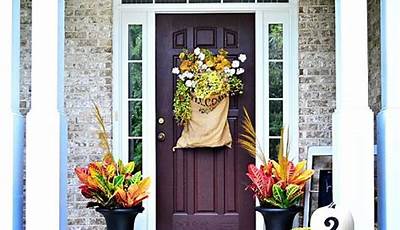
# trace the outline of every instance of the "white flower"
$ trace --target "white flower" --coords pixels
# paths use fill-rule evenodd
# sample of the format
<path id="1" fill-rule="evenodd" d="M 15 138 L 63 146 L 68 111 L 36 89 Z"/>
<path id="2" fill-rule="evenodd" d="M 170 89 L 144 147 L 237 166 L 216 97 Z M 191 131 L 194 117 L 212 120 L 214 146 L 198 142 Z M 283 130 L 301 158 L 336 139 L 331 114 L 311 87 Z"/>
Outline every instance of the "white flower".
<path id="1" fill-rule="evenodd" d="M 172 69 L 172 73 L 175 74 L 179 74 L 180 72 L 179 68 L 177 67 L 176 67 Z"/>
<path id="2" fill-rule="evenodd" d="M 239 75 L 245 72 L 246 71 L 242 68 L 238 68 L 236 71 L 236 74 Z"/>
<path id="3" fill-rule="evenodd" d="M 209 67 L 205 64 L 204 63 L 201 67 L 201 69 L 205 70 L 206 69 Z"/>
<path id="4" fill-rule="evenodd" d="M 205 58 L 205 54 L 204 53 L 200 53 L 198 57 L 199 59 L 199 60 L 203 61 Z"/>
<path id="5" fill-rule="evenodd" d="M 238 68 L 240 64 L 240 62 L 236 60 L 232 61 L 232 67 L 234 68 Z"/>
<path id="6" fill-rule="evenodd" d="M 186 86 L 190 88 L 191 86 L 192 88 L 192 80 L 187 80 L 185 83 Z"/>
<path id="7" fill-rule="evenodd" d="M 200 54 L 201 51 L 199 47 L 197 47 L 194 51 L 194 53 L 196 56 Z"/>
<path id="8" fill-rule="evenodd" d="M 184 75 L 180 74 L 178 76 L 183 82 L 185 78 Z"/>
<path id="9" fill-rule="evenodd" d="M 184 79 L 190 79 L 194 77 L 194 74 L 190 72 L 187 71 L 183 73 L 182 76 Z"/>
<path id="10" fill-rule="evenodd" d="M 238 58 L 242 63 L 246 61 L 247 57 L 245 54 L 240 54 Z"/>
<path id="11" fill-rule="evenodd" d="M 195 87 L 197 83 L 196 81 L 192 81 L 191 87 L 194 88 L 195 88 Z"/>
<path id="12" fill-rule="evenodd" d="M 226 74 L 230 73 L 230 69 L 228 67 L 224 67 L 224 71 Z"/>
<path id="13" fill-rule="evenodd" d="M 202 66 L 203 64 L 203 62 L 201 61 L 196 61 L 196 63 L 198 66 Z"/>
<path id="14" fill-rule="evenodd" d="M 229 73 L 231 76 L 235 74 L 235 69 L 230 69 Z"/>
<path id="15" fill-rule="evenodd" d="M 190 72 L 186 72 L 186 76 L 188 79 L 192 79 L 194 76 L 194 74 Z"/>

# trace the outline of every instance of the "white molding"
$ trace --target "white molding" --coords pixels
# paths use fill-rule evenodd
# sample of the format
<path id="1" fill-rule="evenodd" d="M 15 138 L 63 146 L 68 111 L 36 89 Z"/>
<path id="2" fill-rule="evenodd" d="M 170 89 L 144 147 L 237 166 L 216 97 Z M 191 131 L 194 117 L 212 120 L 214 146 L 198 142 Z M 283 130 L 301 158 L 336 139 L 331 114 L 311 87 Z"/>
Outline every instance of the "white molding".
<path id="1" fill-rule="evenodd" d="M 32 82 L 31 111 L 27 114 L 26 140 L 26 229 L 42 229 L 44 222 L 47 229 L 59 229 L 60 202 L 60 116 L 57 109 L 58 103 L 58 60 L 59 56 L 58 52 L 59 18 L 59 1 L 50 0 L 46 1 L 32 1 Z M 52 186 L 45 186 L 45 201 L 43 200 L 44 192 L 44 184 L 48 183 Z"/>
<path id="2" fill-rule="evenodd" d="M 143 127 L 144 131 L 143 153 L 150 153 L 148 154 L 144 154 L 142 159 L 143 161 L 144 175 L 152 177 L 152 183 L 150 189 L 150 193 L 152 194 L 146 202 L 147 208 L 147 230 L 156 230 L 156 155 L 156 126 L 155 122 L 156 106 L 156 75 L 154 63 L 156 63 L 156 50 L 155 46 L 156 22 L 154 13 L 149 12 L 147 18 L 148 28 L 146 28 L 147 34 L 148 34 L 146 46 L 147 54 L 146 66 L 148 79 L 145 84 L 147 88 L 144 100 L 146 105 L 144 112 L 144 116 L 148 122 L 144 122 L 147 124 Z"/>
<path id="3" fill-rule="evenodd" d="M 287 86 L 286 98 L 291 103 L 285 107 L 286 113 L 294 116 L 287 116 L 286 123 L 291 123 L 291 143 L 293 154 L 292 159 L 297 160 L 298 132 L 297 121 L 298 117 L 297 80 L 297 31 L 293 31 L 298 27 L 292 23 L 297 23 L 297 1 L 293 1 L 289 4 L 189 4 L 141 4 L 121 5 L 119 0 L 114 0 L 114 24 L 113 43 L 114 47 L 113 58 L 113 72 L 114 78 L 113 95 L 114 117 L 113 129 L 114 133 L 113 137 L 120 139 L 113 141 L 114 153 L 118 152 L 117 156 L 127 160 L 127 149 L 121 141 L 125 140 L 127 130 L 127 109 L 125 104 L 121 103 L 124 99 L 123 95 L 127 95 L 122 86 L 126 86 L 127 67 L 124 63 L 127 58 L 127 33 L 125 32 L 127 23 L 139 23 L 143 25 L 143 54 L 148 56 L 143 58 L 143 116 L 144 120 L 143 125 L 143 174 L 152 177 L 151 196 L 144 204 L 146 209 L 145 213 L 146 218 L 139 217 L 140 226 L 144 226 L 142 221 L 147 220 L 147 230 L 154 230 L 156 226 L 156 167 L 156 158 L 155 123 L 154 119 L 156 113 L 155 109 L 156 97 L 154 64 L 155 60 L 155 14 L 160 13 L 255 13 L 256 17 L 256 102 L 256 127 L 259 139 L 263 142 L 264 149 L 268 149 L 268 142 L 264 140 L 264 131 L 268 122 L 265 116 L 266 110 L 264 97 L 268 96 L 265 90 L 265 55 L 264 50 L 266 46 L 264 37 L 266 32 L 264 23 L 267 21 L 271 22 L 284 23 L 286 28 L 284 34 L 287 45 L 285 49 L 285 80 L 294 86 Z M 257 217 L 257 230 L 263 229 L 263 218 Z"/>
<path id="4" fill-rule="evenodd" d="M 115 0 L 118 7 L 122 9 L 139 11 L 143 12 L 147 12 L 151 11 L 155 12 L 178 13 L 178 12 L 185 13 L 208 13 L 217 11 L 230 12 L 234 11 L 238 11 L 242 13 L 253 13 L 259 10 L 265 11 L 266 10 L 287 9 L 292 7 L 297 6 L 297 2 L 293 1 L 290 3 L 221 3 L 194 3 L 182 4 L 180 3 L 176 4 L 170 3 L 172 4 L 161 3 L 163 4 L 121 4 L 119 0 Z"/>
<path id="5" fill-rule="evenodd" d="M 122 142 L 123 138 L 122 133 L 122 129 L 123 125 L 121 125 L 122 120 L 121 117 L 121 111 L 123 100 L 121 100 L 122 96 L 119 94 L 122 90 L 122 76 L 120 72 L 122 68 L 121 65 L 121 53 L 122 47 L 121 49 L 122 42 L 119 40 L 122 38 L 121 33 L 121 15 L 120 10 L 118 2 L 114 0 L 113 5 L 113 27 L 112 31 L 113 40 L 112 38 L 113 46 L 113 50 L 119 52 L 113 52 L 112 73 L 113 71 L 113 98 L 112 103 L 113 107 L 113 111 L 112 115 L 113 119 L 112 130 L 113 133 L 112 138 L 113 155 L 118 158 L 121 159 L 123 151 L 122 148 Z"/>
<path id="6" fill-rule="evenodd" d="M 0 69 L 1 73 L 0 82 L 0 124 L 1 128 L 0 133 L 0 150 L 1 154 L 0 167 L 0 179 L 1 183 L 0 192 L 0 202 L 4 211 L 2 212 L 4 216 L 0 222 L 0 229 L 12 229 L 13 223 L 13 153 L 14 133 L 11 89 L 12 81 L 12 58 L 14 54 L 12 49 L 13 45 L 12 33 L 13 29 L 13 6 L 12 1 L 0 1 L 0 34 L 2 34 L 2 39 L 0 43 Z"/>
<path id="7" fill-rule="evenodd" d="M 313 169 L 313 160 L 314 156 L 331 156 L 332 154 L 332 146 L 312 146 L 308 148 L 307 161 L 307 169 Z M 309 215 L 310 209 L 311 185 L 312 181 L 310 179 L 306 184 L 305 190 L 304 203 L 303 226 L 309 226 Z"/>
<path id="8" fill-rule="evenodd" d="M 264 80 L 262 76 L 265 76 L 264 68 L 265 64 L 264 57 L 266 56 L 265 47 L 265 31 L 264 12 L 260 10 L 261 11 L 256 11 L 256 16 L 255 29 L 256 33 L 255 42 L 256 51 L 255 56 L 256 68 L 255 91 L 256 96 L 255 101 L 255 113 L 257 137 L 261 142 L 262 148 L 263 150 L 267 149 L 266 142 L 261 140 L 265 140 L 269 132 L 265 133 L 265 123 L 269 124 L 267 119 L 266 121 L 264 114 L 266 114 L 265 102 L 268 101 L 268 93 L 266 89 Z M 260 230 L 264 228 L 264 224 L 262 215 L 256 211 L 256 229 Z M 259 165 L 262 163 L 259 161 L 255 162 Z M 255 204 L 259 205 L 258 199 Z"/>

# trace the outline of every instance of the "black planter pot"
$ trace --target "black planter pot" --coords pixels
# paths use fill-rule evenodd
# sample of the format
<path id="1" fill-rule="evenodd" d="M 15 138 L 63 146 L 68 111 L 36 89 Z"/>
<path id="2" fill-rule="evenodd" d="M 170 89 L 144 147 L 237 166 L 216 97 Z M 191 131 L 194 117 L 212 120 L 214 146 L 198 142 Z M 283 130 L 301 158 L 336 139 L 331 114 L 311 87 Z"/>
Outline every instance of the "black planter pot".
<path id="1" fill-rule="evenodd" d="M 138 214 L 143 212 L 144 208 L 142 207 L 134 207 L 132 208 L 122 208 L 112 209 L 100 208 L 96 208 L 96 211 L 100 213 L 105 217 L 107 228 L 107 230 L 134 230 L 134 227 L 135 219 Z"/>
<path id="2" fill-rule="evenodd" d="M 292 230 L 293 220 L 296 214 L 302 210 L 302 207 L 295 206 L 287 209 L 273 208 L 269 208 L 258 206 L 254 209 L 259 212 L 263 215 L 263 216 L 265 224 L 266 230 Z"/>

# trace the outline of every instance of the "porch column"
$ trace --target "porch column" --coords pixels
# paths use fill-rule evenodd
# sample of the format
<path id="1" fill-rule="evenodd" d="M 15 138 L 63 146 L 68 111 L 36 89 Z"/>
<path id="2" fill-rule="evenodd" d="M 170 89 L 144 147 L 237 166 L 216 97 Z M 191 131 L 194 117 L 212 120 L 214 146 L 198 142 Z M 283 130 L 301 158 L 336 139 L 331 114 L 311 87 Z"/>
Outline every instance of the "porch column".
<path id="1" fill-rule="evenodd" d="M 355 222 L 355 230 L 374 230 L 374 162 L 373 113 L 368 106 L 368 65 L 367 34 L 367 0 L 336 0 L 336 95 L 336 109 L 333 115 L 333 189 L 334 201 L 340 206 L 351 211 Z"/>
<path id="2" fill-rule="evenodd" d="M 400 1 L 396 0 L 381 0 L 381 68 L 382 108 L 377 118 L 378 124 L 378 152 L 379 162 L 378 166 L 379 198 L 379 229 L 384 230 L 398 229 L 400 225 L 400 219 L 397 214 L 400 213 L 399 181 L 400 173 L 400 168 L 399 164 L 400 160 L 400 66 L 399 62 L 400 58 L 400 48 L 399 44 L 400 38 L 400 30 L 398 23 L 400 20 Z"/>
<path id="3" fill-rule="evenodd" d="M 31 111 L 27 114 L 26 144 L 26 229 L 60 229 L 60 167 L 60 140 L 61 136 L 60 127 L 60 115 L 58 111 L 58 60 L 63 55 L 58 53 L 63 51 L 59 49 L 59 16 L 60 12 L 59 7 L 59 1 L 53 0 L 32 0 L 32 74 L 31 85 L 32 89 L 31 102 Z"/>
<path id="4" fill-rule="evenodd" d="M 17 103 L 18 97 L 15 89 L 16 85 L 16 80 L 12 77 L 18 77 L 19 66 L 15 61 L 19 56 L 19 50 L 16 50 L 15 33 L 19 27 L 19 6 L 17 12 L 12 0 L 4 0 L 0 2 L 0 32 L 1 36 L 0 45 L 0 128 L 0 179 L 1 183 L 0 188 L 0 202 L 2 211 L 2 215 L 0 223 L 0 229 L 13 229 L 13 212 L 18 208 L 16 204 L 13 200 L 13 178 L 14 168 L 13 159 L 16 154 L 14 146 L 18 138 L 18 133 L 14 128 L 14 120 L 19 115 Z"/>

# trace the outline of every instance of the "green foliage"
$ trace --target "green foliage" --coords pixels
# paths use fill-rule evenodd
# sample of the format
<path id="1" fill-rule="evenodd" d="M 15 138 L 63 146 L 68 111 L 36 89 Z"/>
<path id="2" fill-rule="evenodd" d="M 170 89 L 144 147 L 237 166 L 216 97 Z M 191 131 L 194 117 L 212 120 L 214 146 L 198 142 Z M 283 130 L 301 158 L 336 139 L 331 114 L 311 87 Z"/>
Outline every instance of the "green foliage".
<path id="1" fill-rule="evenodd" d="M 129 97 L 132 98 L 138 99 L 142 98 L 142 63 L 129 63 Z"/>
<path id="2" fill-rule="evenodd" d="M 133 25 L 129 26 L 129 58 L 132 60 L 140 60 L 142 57 L 142 26 L 140 25 Z"/>
<path id="3" fill-rule="evenodd" d="M 283 25 L 281 24 L 270 24 L 269 27 L 269 41 L 270 55 L 269 55 L 271 59 L 282 59 L 283 57 Z"/>
<path id="4" fill-rule="evenodd" d="M 283 125 L 283 112 L 281 111 L 270 111 L 273 109 L 270 109 L 269 117 L 270 135 L 273 136 L 279 136 L 280 130 Z M 272 106 L 272 103 L 271 104 Z"/>
<path id="5" fill-rule="evenodd" d="M 243 90 L 244 86 L 242 81 L 238 76 L 234 75 L 228 79 L 229 89 L 231 95 L 239 95 L 243 94 Z"/>
<path id="6" fill-rule="evenodd" d="M 137 140 L 134 141 L 134 149 L 133 153 L 130 153 L 133 155 L 132 159 L 135 163 L 136 164 L 134 172 L 141 171 L 142 169 L 142 149 L 143 151 L 142 145 L 142 141 L 137 139 Z"/>
<path id="7" fill-rule="evenodd" d="M 281 62 L 270 62 L 269 67 L 269 96 L 272 98 L 282 98 L 283 96 L 283 63 Z"/>
<path id="8" fill-rule="evenodd" d="M 190 119 L 192 111 L 191 104 L 191 96 L 189 90 L 185 85 L 183 81 L 178 80 L 173 104 L 174 108 L 175 120 L 176 118 L 177 122 L 181 123 Z"/>
<path id="9" fill-rule="evenodd" d="M 288 145 L 289 141 L 285 142 L 284 139 L 285 129 L 282 129 L 279 141 L 280 141 L 278 153 L 277 157 L 277 161 L 271 159 L 267 161 L 262 157 L 260 157 L 255 153 L 264 151 L 258 146 L 254 127 L 246 114 L 243 124 L 244 133 L 240 137 L 239 142 L 245 150 L 249 152 L 251 156 L 255 157 L 257 156 L 262 161 L 262 165 L 258 168 L 252 164 L 249 163 L 247 175 L 252 182 L 245 189 L 250 189 L 259 200 L 262 206 L 284 208 L 289 208 L 299 203 L 303 196 L 305 183 L 309 180 L 314 173 L 314 171 L 309 169 L 305 169 L 306 161 L 302 161 L 296 164 L 288 159 L 289 153 Z M 286 149 L 284 146 L 286 143 Z"/>
<path id="10" fill-rule="evenodd" d="M 186 124 L 190 119 L 192 114 L 191 101 L 192 97 L 196 98 L 205 99 L 223 95 L 238 95 L 243 93 L 243 85 L 242 80 L 237 76 L 244 73 L 245 70 L 239 65 L 246 60 L 246 56 L 244 54 L 240 54 L 237 60 L 231 61 L 228 57 L 228 52 L 223 49 L 219 49 L 215 55 L 211 50 L 197 48 L 191 52 L 185 49 L 179 54 L 180 64 L 172 69 L 172 73 L 177 75 L 177 85 L 173 104 L 174 108 L 175 118 L 179 124 Z"/>
<path id="11" fill-rule="evenodd" d="M 131 101 L 133 102 L 129 102 L 129 108 L 130 128 L 130 133 L 129 133 L 131 137 L 138 137 L 142 136 L 142 102 L 138 101 Z"/>
<path id="12" fill-rule="evenodd" d="M 197 76 L 197 84 L 195 88 L 194 89 L 194 93 L 195 97 L 200 98 L 209 98 L 213 96 L 220 95 L 228 94 L 230 91 L 229 86 L 230 85 L 225 83 L 225 77 L 220 75 L 222 74 L 217 72 L 213 71 L 211 72 L 205 72 Z"/>
<path id="13" fill-rule="evenodd" d="M 103 119 L 97 106 L 95 106 L 96 118 L 100 128 L 99 134 L 100 146 L 104 149 L 104 154 L 102 160 L 89 163 L 87 167 L 79 167 L 75 168 L 75 172 L 81 184 L 80 189 L 83 196 L 92 200 L 88 203 L 88 207 L 98 206 L 108 208 L 131 207 L 136 205 L 144 199 L 148 197 L 147 191 L 150 184 L 150 178 L 142 179 L 142 176 L 140 172 L 133 174 L 135 167 L 135 162 L 130 162 L 124 165 L 121 160 L 115 161 L 109 147 L 107 134 L 105 131 Z"/>
<path id="14" fill-rule="evenodd" d="M 280 184 L 274 184 L 272 188 L 273 194 L 272 196 L 267 198 L 263 200 L 265 204 L 274 206 L 275 207 L 284 208 L 288 208 L 298 204 L 302 197 L 304 193 L 298 185 L 291 184 L 287 186 L 283 189 Z"/>

